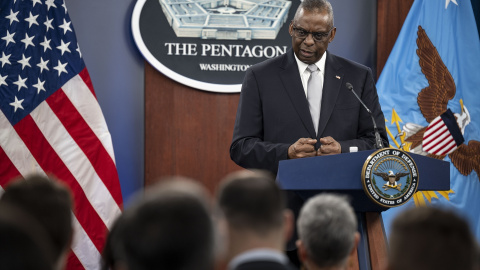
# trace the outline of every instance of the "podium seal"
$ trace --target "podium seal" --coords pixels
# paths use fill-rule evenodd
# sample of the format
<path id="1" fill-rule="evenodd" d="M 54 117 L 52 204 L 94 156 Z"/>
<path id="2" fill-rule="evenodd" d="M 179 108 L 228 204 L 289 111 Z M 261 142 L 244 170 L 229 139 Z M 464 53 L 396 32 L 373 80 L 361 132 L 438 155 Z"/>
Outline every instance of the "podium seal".
<path id="1" fill-rule="evenodd" d="M 394 207 L 399 206 L 407 202 L 414 195 L 417 190 L 418 184 L 418 169 L 413 159 L 405 152 L 401 150 L 393 148 L 384 148 L 372 153 L 365 161 L 362 171 L 362 183 L 366 194 L 376 203 L 384 207 Z"/>

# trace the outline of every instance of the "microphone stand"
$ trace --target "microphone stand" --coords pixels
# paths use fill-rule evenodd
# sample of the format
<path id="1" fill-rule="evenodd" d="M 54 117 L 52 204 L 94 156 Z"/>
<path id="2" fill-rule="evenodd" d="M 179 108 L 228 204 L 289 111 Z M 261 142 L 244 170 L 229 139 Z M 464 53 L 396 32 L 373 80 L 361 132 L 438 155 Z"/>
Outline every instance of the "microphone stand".
<path id="1" fill-rule="evenodd" d="M 348 82 L 346 84 L 347 89 L 349 89 L 355 96 L 363 106 L 369 114 L 372 120 L 374 128 L 375 140 L 375 147 L 376 149 L 380 149 L 384 148 L 383 143 L 380 136 L 375 120 L 372 113 L 369 109 L 363 102 L 353 89 L 353 85 Z"/>

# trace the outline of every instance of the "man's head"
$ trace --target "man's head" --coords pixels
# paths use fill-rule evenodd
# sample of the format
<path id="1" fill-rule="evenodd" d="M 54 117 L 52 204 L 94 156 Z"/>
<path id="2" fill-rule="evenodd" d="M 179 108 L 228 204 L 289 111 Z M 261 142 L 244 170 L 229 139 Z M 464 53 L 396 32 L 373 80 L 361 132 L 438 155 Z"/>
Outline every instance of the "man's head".
<path id="1" fill-rule="evenodd" d="M 349 257 L 354 252 L 360 236 L 357 230 L 357 224 L 356 217 L 352 208 L 346 198 L 332 194 L 320 194 L 308 200 L 302 208 L 297 222 L 299 237 L 297 244 L 300 259 L 305 266 L 309 269 L 332 267 L 346 267 Z"/>
<path id="2" fill-rule="evenodd" d="M 284 212 L 286 208 L 286 200 L 284 195 L 277 185 L 272 175 L 266 172 L 245 170 L 239 172 L 233 173 L 228 176 L 222 181 L 218 195 L 218 203 L 229 225 L 238 230 L 254 231 L 260 235 L 267 233 L 273 229 L 282 228 L 284 220 Z"/>
<path id="3" fill-rule="evenodd" d="M 314 64 L 321 58 L 327 49 L 330 42 L 332 42 L 335 36 L 336 30 L 334 26 L 333 10 L 331 4 L 325 0 L 303 0 L 297 10 L 295 15 L 289 27 L 289 32 L 292 38 L 292 47 L 298 59 L 303 62 L 309 64 Z"/>
<path id="4" fill-rule="evenodd" d="M 260 171 L 253 171 L 243 170 L 243 171 L 232 173 L 222 180 L 217 196 L 218 203 L 227 225 L 229 233 L 230 256 L 234 256 L 238 253 L 251 248 L 269 248 L 283 250 L 285 243 L 291 235 L 293 217 L 290 211 L 286 209 L 286 200 L 283 191 L 279 189 L 272 175 L 266 172 Z"/>
<path id="5" fill-rule="evenodd" d="M 70 191 L 67 186 L 55 180 L 39 175 L 31 175 L 23 179 L 19 179 L 6 186 L 5 193 L 1 196 L 0 201 L 14 206 L 21 209 L 37 220 L 44 228 L 52 241 L 54 255 L 59 267 L 62 268 L 69 250 L 73 234 L 72 219 L 72 199 Z"/>
<path id="6" fill-rule="evenodd" d="M 128 269 L 126 265 L 126 258 L 124 245 L 123 243 L 124 239 L 125 215 L 120 215 L 115 221 L 110 229 L 102 252 L 101 269 L 104 270 L 111 270 Z"/>
<path id="7" fill-rule="evenodd" d="M 406 269 L 416 270 L 419 269 L 425 270 L 460 269 L 469 270 L 473 269 L 477 259 L 478 249 L 476 241 L 466 221 L 461 218 L 453 212 L 431 207 L 419 207 L 409 209 L 401 213 L 394 219 L 389 239 L 390 250 L 389 263 L 389 270 Z"/>
<path id="8" fill-rule="evenodd" d="M 122 243 L 124 249 L 120 250 L 115 246 L 114 256 L 125 257 L 120 259 L 125 261 L 128 269 L 137 269 L 141 270 L 154 269 L 162 269 L 203 270 L 212 269 L 213 265 L 214 231 L 207 194 L 203 187 L 193 181 L 185 179 L 165 179 L 147 190 L 145 196 L 139 200 L 137 204 L 126 210 L 121 220 L 121 226 L 117 228 L 114 244 Z"/>
<path id="9" fill-rule="evenodd" d="M 32 217 L 21 209 L 3 202 L 0 206 L 0 269 L 5 270 L 30 269 L 47 270 L 53 270 L 54 260 L 52 250 L 51 242 L 44 228 Z"/>

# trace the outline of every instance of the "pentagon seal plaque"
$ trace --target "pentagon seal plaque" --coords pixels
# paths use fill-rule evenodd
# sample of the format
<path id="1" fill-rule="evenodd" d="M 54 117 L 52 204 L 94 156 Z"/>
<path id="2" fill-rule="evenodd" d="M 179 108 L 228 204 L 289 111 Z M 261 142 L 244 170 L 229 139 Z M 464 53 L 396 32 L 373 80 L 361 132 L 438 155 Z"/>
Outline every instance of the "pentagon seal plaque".
<path id="1" fill-rule="evenodd" d="M 413 159 L 405 152 L 401 150 L 392 148 L 384 148 L 372 153 L 367 159 L 364 164 L 362 172 L 362 183 L 366 194 L 376 203 L 384 207 L 395 207 L 403 204 L 413 197 L 418 188 L 418 169 Z"/>

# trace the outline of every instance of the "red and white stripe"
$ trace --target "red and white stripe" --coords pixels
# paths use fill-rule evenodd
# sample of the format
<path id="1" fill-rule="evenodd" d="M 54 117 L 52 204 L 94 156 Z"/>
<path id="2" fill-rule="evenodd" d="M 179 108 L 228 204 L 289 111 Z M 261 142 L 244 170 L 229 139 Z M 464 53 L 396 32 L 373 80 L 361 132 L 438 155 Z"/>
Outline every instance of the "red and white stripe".
<path id="1" fill-rule="evenodd" d="M 440 116 L 438 116 L 430 123 L 425 132 L 423 137 L 422 146 L 424 151 L 430 154 L 439 155 L 445 155 L 453 151 L 457 148 L 456 142 L 444 122 Z"/>
<path id="2" fill-rule="evenodd" d="M 73 218 L 74 230 L 74 235 L 72 248 L 73 252 L 68 261 L 68 269 L 80 269 L 74 265 L 87 269 L 100 269 L 100 255 L 103 249 L 107 232 L 117 217 L 121 214 L 122 204 L 122 198 L 111 139 L 107 126 L 93 90 L 88 72 L 85 68 L 81 73 L 74 77 L 42 103 L 29 115 L 13 126 L 0 110 L 0 186 L 4 188 L 12 178 L 19 176 L 26 176 L 33 173 L 52 174 L 70 187 L 74 200 Z"/>

